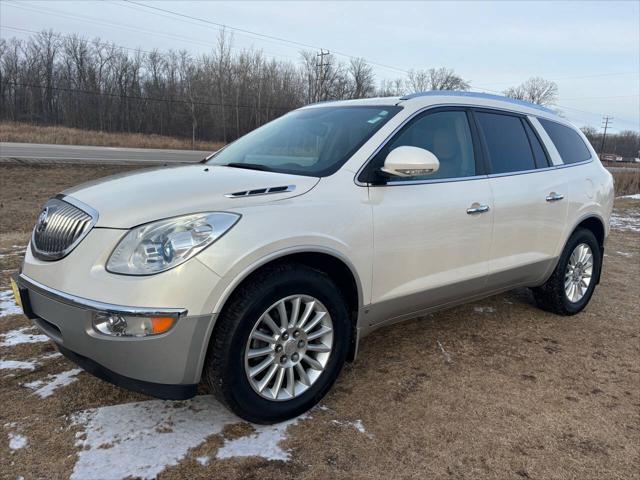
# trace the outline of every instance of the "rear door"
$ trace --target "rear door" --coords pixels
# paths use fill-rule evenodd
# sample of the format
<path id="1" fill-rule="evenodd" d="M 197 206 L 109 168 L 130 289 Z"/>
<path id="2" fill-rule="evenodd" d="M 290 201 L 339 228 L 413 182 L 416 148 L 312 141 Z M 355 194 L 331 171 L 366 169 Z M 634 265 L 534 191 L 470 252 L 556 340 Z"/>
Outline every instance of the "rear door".
<path id="1" fill-rule="evenodd" d="M 516 284 L 536 283 L 542 279 L 554 263 L 558 245 L 562 237 L 567 215 L 568 195 L 568 182 L 552 165 L 550 158 L 534 129 L 526 116 L 498 111 L 476 109 L 474 114 L 489 166 L 489 184 L 493 194 L 494 210 L 493 240 L 490 251 L 490 268 L 487 285 L 493 290 Z"/>

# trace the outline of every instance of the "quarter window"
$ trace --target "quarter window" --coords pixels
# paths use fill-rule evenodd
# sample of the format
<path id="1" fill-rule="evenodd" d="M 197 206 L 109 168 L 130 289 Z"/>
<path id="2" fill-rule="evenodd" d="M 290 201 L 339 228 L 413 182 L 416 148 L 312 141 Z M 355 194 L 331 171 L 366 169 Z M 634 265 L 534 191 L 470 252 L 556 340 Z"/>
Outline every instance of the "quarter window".
<path id="1" fill-rule="evenodd" d="M 524 125 L 528 135 L 530 143 L 534 156 L 535 163 L 537 168 L 545 168 L 550 166 L 545 150 L 542 145 L 539 139 L 528 122 L 523 120 Z"/>
<path id="2" fill-rule="evenodd" d="M 570 164 L 585 161 L 591 159 L 591 154 L 579 134 L 571 128 L 565 126 L 555 122 L 540 118 L 537 118 L 553 142 L 564 164 Z"/>
<path id="3" fill-rule="evenodd" d="M 517 116 L 484 112 L 475 112 L 479 125 L 484 137 L 491 164 L 491 172 L 496 174 L 532 170 L 536 168 L 532 150 L 521 118 Z"/>
<path id="4" fill-rule="evenodd" d="M 402 178 L 398 177 L 393 179 L 393 181 L 445 179 L 476 176 L 476 165 L 472 137 L 466 112 L 461 110 L 454 111 L 443 111 L 425 114 L 413 120 L 394 138 L 380 151 L 372 163 L 372 167 L 377 171 L 383 166 L 385 158 L 391 150 L 401 146 L 412 146 L 425 149 L 435 154 L 441 164 L 438 171 L 428 175 Z"/>

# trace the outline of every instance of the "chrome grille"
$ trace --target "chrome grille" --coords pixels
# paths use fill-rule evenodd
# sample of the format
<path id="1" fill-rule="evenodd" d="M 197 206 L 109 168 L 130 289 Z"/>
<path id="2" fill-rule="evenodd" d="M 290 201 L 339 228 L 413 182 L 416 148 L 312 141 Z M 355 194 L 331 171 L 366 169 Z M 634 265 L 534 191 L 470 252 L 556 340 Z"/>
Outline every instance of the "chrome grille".
<path id="1" fill-rule="evenodd" d="M 91 229 L 97 220 L 97 213 L 92 209 L 71 198 L 63 196 L 59 196 L 49 200 L 45 205 L 40 213 L 35 227 L 33 231 L 31 244 L 33 253 L 39 259 L 51 261 L 61 259 L 75 248 Z"/>

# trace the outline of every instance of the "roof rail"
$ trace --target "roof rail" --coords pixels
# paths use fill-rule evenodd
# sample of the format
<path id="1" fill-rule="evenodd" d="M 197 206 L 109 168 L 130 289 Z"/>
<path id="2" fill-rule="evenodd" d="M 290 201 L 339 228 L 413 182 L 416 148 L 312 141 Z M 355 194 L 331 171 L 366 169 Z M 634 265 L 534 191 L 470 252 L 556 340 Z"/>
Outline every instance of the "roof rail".
<path id="1" fill-rule="evenodd" d="M 478 92 L 459 91 L 445 90 L 432 90 L 430 91 L 413 93 L 400 97 L 400 100 L 409 100 L 414 98 L 434 96 L 458 96 L 476 98 L 502 101 L 518 105 L 536 109 L 549 113 L 556 114 L 553 110 L 540 105 L 525 101 L 511 98 L 503 96 Z"/>

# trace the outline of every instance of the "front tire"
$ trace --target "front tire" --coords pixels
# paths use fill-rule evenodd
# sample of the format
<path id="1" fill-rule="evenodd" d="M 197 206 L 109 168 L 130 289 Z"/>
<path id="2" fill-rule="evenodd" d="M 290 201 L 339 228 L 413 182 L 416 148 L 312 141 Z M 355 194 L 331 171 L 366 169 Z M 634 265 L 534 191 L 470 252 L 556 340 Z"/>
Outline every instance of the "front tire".
<path id="1" fill-rule="evenodd" d="M 567 316 L 576 314 L 583 310 L 591 299 L 600 275 L 602 264 L 602 256 L 599 244 L 595 236 L 590 230 L 579 228 L 570 237 L 560 257 L 557 265 L 552 275 L 543 286 L 532 289 L 536 302 L 540 308 L 558 314 Z"/>
<path id="2" fill-rule="evenodd" d="M 344 363 L 351 340 L 350 320 L 346 304 L 338 289 L 326 274 L 301 264 L 286 263 L 265 268 L 257 273 L 235 291 L 217 321 L 210 344 L 204 378 L 217 397 L 235 413 L 246 420 L 257 423 L 275 423 L 300 415 L 318 403 L 335 381 Z"/>

